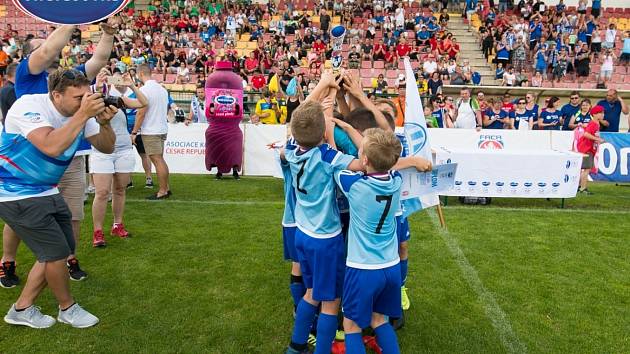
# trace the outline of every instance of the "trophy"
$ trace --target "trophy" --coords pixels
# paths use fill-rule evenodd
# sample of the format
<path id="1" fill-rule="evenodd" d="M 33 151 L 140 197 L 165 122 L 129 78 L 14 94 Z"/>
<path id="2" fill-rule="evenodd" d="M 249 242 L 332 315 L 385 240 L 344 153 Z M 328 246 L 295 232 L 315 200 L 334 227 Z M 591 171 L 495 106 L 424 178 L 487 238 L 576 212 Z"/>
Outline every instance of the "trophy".
<path id="1" fill-rule="evenodd" d="M 340 71 L 343 60 L 343 56 L 342 47 L 344 38 L 346 34 L 346 30 L 344 26 L 338 25 L 331 30 L 331 40 L 332 48 L 331 61 L 333 72 L 337 73 Z"/>

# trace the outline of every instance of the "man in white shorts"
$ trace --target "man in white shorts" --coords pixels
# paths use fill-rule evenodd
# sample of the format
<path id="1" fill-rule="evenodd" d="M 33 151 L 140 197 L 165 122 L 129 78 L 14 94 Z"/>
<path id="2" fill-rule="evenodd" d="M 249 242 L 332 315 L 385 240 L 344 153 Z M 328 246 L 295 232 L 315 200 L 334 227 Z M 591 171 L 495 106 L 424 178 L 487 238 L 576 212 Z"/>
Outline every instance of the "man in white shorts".
<path id="1" fill-rule="evenodd" d="M 95 195 L 92 208 L 93 228 L 93 247 L 104 247 L 106 243 L 103 231 L 103 223 L 110 193 L 112 193 L 112 210 L 114 217 L 110 235 L 125 238 L 131 236 L 125 228 L 123 222 L 126 189 L 135 166 L 135 157 L 132 146 L 131 138 L 127 128 L 127 118 L 124 108 L 120 108 L 112 120 L 111 125 L 116 137 L 114 152 L 106 155 L 93 146 L 90 156 L 90 172 L 93 176 L 95 188 Z M 135 86 L 129 74 L 122 75 L 118 72 L 113 75 L 113 79 L 120 84 L 109 86 L 109 96 L 120 97 L 126 109 L 139 109 L 145 107 L 148 103 L 146 96 Z M 109 73 L 107 69 L 102 69 L 97 78 L 96 86 L 101 87 L 106 84 Z M 127 90 L 132 90 L 137 99 L 130 98 L 125 95 Z"/>

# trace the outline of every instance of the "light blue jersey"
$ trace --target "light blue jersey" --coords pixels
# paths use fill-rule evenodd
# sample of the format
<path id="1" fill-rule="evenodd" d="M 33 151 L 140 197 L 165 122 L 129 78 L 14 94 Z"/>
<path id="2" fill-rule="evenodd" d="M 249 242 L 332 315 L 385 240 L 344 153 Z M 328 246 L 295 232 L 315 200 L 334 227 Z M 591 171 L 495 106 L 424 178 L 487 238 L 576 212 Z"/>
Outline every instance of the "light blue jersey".
<path id="1" fill-rule="evenodd" d="M 398 241 L 396 231 L 397 225 L 395 214 L 397 208 L 400 204 L 400 189 L 403 181 L 400 173 L 393 171 L 387 174 L 373 175 L 366 175 L 362 173 L 343 170 L 335 173 L 335 180 L 349 200 L 350 208 L 350 226 L 348 236 L 348 247 L 346 265 L 353 268 L 364 269 L 381 269 L 393 266 L 400 262 L 398 251 Z"/>
<path id="2" fill-rule="evenodd" d="M 294 140 L 290 139 L 286 144 L 285 157 L 290 165 L 296 196 L 295 216 L 297 227 L 304 233 L 315 238 L 331 238 L 337 236 L 342 230 L 336 198 L 336 187 L 333 177 L 334 172 L 346 168 L 354 160 L 353 156 L 343 154 L 334 149 L 330 145 L 325 144 L 306 150 L 301 149 Z"/>
<path id="3" fill-rule="evenodd" d="M 295 190 L 293 186 L 293 179 L 291 173 L 290 167 L 288 162 L 282 160 L 281 167 L 284 179 L 284 188 L 285 204 L 282 222 L 282 227 L 296 227 L 294 212 L 296 203 L 296 199 Z"/>

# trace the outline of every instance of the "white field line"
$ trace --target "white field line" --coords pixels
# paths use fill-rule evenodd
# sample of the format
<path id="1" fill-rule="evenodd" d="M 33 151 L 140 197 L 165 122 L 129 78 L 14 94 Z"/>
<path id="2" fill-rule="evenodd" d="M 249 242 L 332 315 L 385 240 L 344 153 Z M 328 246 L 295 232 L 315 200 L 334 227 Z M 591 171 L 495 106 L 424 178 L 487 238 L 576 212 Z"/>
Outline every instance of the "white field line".
<path id="1" fill-rule="evenodd" d="M 514 332 L 507 316 L 499 305 L 491 292 L 486 289 L 481 281 L 475 268 L 470 264 L 465 255 L 459 246 L 457 240 L 445 229 L 441 227 L 435 210 L 432 208 L 426 211 L 430 217 L 434 227 L 447 246 L 452 255 L 455 259 L 465 280 L 477 295 L 478 299 L 483 306 L 487 317 L 491 320 L 492 325 L 497 332 L 503 345 L 508 353 L 526 353 L 527 349 Z"/>

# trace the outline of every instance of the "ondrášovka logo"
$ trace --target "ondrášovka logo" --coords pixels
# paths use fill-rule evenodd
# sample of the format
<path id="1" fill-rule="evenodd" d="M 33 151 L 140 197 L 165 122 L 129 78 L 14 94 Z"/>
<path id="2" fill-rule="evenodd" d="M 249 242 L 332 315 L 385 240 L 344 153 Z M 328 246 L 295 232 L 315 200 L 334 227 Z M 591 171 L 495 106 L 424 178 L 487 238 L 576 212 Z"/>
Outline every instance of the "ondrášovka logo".
<path id="1" fill-rule="evenodd" d="M 480 135 L 478 146 L 479 149 L 502 149 L 504 148 L 504 144 L 501 135 Z"/>
<path id="2" fill-rule="evenodd" d="M 103 20 L 115 14 L 124 8 L 128 4 L 130 0 L 98 0 L 82 1 L 74 0 L 70 1 L 66 0 L 13 0 L 16 6 L 29 15 L 43 21 L 56 24 L 65 25 L 79 25 L 92 23 Z"/>
<path id="3" fill-rule="evenodd" d="M 404 127 L 405 133 L 408 138 L 409 151 L 411 155 L 417 155 L 423 148 L 427 142 L 427 135 L 426 128 L 419 124 L 413 123 L 405 123 Z"/>

